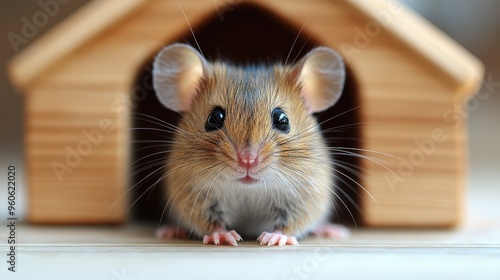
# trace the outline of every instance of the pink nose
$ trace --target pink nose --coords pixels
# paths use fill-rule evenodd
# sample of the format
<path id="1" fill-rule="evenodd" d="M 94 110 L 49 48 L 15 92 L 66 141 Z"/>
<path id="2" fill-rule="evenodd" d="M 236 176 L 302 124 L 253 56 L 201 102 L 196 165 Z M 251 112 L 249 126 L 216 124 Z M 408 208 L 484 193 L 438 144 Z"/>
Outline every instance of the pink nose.
<path id="1" fill-rule="evenodd" d="M 238 164 L 248 170 L 249 169 L 259 164 L 258 152 L 253 149 L 247 148 L 243 149 L 238 152 Z"/>

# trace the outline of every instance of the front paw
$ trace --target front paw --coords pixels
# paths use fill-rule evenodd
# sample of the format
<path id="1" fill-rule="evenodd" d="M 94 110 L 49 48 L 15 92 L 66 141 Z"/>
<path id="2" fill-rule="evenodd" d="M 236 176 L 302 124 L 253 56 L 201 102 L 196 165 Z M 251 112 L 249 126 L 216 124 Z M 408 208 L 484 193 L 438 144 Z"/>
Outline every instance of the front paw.
<path id="1" fill-rule="evenodd" d="M 263 232 L 257 239 L 257 241 L 260 241 L 260 245 L 274 246 L 275 245 L 281 246 L 288 245 L 298 245 L 296 238 L 292 236 L 288 237 L 288 236 L 283 234 L 281 231 L 278 230 L 271 233 L 267 232 Z"/>
<path id="2" fill-rule="evenodd" d="M 229 245 L 235 246 L 239 246 L 238 245 L 237 241 L 242 241 L 242 239 L 240 235 L 233 230 L 229 231 L 222 229 L 219 228 L 215 230 L 209 235 L 205 235 L 203 239 L 203 244 L 211 244 L 220 245 L 225 243 Z"/>

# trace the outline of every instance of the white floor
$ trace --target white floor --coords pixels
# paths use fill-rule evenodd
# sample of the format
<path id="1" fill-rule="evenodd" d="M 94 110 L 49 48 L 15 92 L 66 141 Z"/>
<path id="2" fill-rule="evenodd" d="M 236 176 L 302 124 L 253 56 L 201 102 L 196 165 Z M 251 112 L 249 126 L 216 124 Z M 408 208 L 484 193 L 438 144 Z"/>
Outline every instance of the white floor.
<path id="1" fill-rule="evenodd" d="M 480 176 L 482 186 L 469 188 L 467 217 L 462 227 L 455 230 L 374 230 L 364 229 L 354 230 L 350 239 L 339 241 L 328 241 L 317 239 L 304 240 L 296 247 L 275 248 L 261 247 L 254 241 L 243 241 L 239 247 L 202 246 L 199 241 L 166 242 L 153 238 L 153 229 L 136 226 L 110 227 L 46 227 L 22 225 L 17 229 L 18 246 L 17 251 L 16 273 L 8 272 L 6 260 L 0 265 L 0 279 L 104 279 L 108 280 L 157 279 L 370 279 L 436 279 L 451 280 L 474 279 L 500 279 L 500 188 L 495 185 L 496 181 L 486 176 Z M 7 248 L 5 243 L 0 245 L 5 260 Z"/>
<path id="2" fill-rule="evenodd" d="M 152 232 L 141 228 L 44 228 L 23 226 L 19 230 L 19 245 L 17 249 L 16 273 L 8 272 L 6 262 L 0 273 L 0 279 L 143 279 L 151 278 L 181 279 L 254 279 L 258 278 L 273 279 L 459 279 L 497 279 L 500 274 L 500 245 L 496 241 L 498 230 L 489 229 L 480 233 L 466 229 L 454 232 L 418 231 L 384 231 L 364 230 L 356 231 L 349 240 L 338 242 L 327 242 L 323 240 L 308 240 L 295 247 L 260 247 L 255 241 L 244 241 L 239 247 L 201 246 L 199 241 L 163 243 L 151 238 Z"/>
<path id="3" fill-rule="evenodd" d="M 53 247 L 35 246 L 26 246 L 19 249 L 18 272 L 13 274 L 4 270 L 1 274 L 2 279 L 143 279 L 151 278 L 170 279 L 325 279 L 497 279 L 500 274 L 500 259 L 498 247 L 482 246 L 458 246 L 452 245 L 440 246 L 398 245 L 328 245 L 317 243 L 296 247 L 276 248 L 258 247 L 253 243 L 236 248 L 226 247 L 201 247 L 193 244 L 159 245 L 116 245 L 90 246 L 66 245 Z"/>

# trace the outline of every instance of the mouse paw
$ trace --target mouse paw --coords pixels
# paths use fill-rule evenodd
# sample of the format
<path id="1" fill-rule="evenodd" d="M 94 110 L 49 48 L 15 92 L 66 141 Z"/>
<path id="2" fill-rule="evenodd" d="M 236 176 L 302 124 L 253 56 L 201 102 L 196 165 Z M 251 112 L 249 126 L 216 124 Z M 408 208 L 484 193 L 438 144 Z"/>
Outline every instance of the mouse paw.
<path id="1" fill-rule="evenodd" d="M 350 233 L 349 229 L 343 225 L 327 223 L 319 226 L 311 233 L 319 237 L 337 239 L 343 239 L 349 237 Z"/>
<path id="2" fill-rule="evenodd" d="M 233 230 L 229 231 L 225 230 L 219 228 L 219 229 L 214 230 L 210 235 L 205 235 L 203 239 L 203 244 L 213 244 L 218 245 L 226 243 L 226 244 L 234 246 L 238 246 L 237 240 L 238 241 L 242 241 L 242 239 L 240 235 Z"/>
<path id="3" fill-rule="evenodd" d="M 186 239 L 187 237 L 187 231 L 183 228 L 168 226 L 162 226 L 155 231 L 155 236 L 160 239 Z"/>
<path id="4" fill-rule="evenodd" d="M 292 236 L 288 237 L 289 236 L 285 235 L 280 231 L 276 231 L 271 233 L 267 232 L 264 231 L 257 239 L 257 241 L 260 241 L 260 245 L 274 246 L 275 245 L 281 246 L 288 245 L 298 245 L 296 238 Z"/>

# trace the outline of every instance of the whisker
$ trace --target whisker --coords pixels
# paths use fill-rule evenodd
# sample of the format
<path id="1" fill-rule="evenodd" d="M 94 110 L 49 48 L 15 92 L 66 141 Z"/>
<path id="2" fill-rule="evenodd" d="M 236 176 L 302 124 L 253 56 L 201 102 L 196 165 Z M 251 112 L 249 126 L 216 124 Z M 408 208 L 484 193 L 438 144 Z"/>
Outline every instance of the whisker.
<path id="1" fill-rule="evenodd" d="M 284 64 L 286 65 L 291 54 L 298 39 L 304 28 L 307 24 L 309 20 L 310 19 L 307 19 L 302 26 L 299 31 L 296 37 L 295 38 L 293 43 L 289 51 L 285 61 Z M 299 52 L 300 54 L 300 51 Z"/>
<path id="2" fill-rule="evenodd" d="M 346 114 L 354 111 L 359 109 L 363 107 L 363 105 L 358 105 L 343 112 L 329 118 L 318 123 L 317 125 L 320 126 L 330 121 L 340 117 Z"/>
<path id="3" fill-rule="evenodd" d="M 133 148 L 133 152 L 137 153 L 137 152 L 142 151 L 149 150 L 147 149 L 152 149 L 156 150 L 156 148 L 162 148 L 162 150 L 164 150 L 168 152 L 173 145 L 171 144 L 157 144 L 159 145 L 154 145 L 146 146 L 134 149 Z"/>
<path id="4" fill-rule="evenodd" d="M 186 21 L 188 25 L 194 40 L 196 44 L 198 49 L 202 55 L 204 57 L 205 57 L 202 51 L 197 39 L 196 38 L 194 31 L 189 21 L 181 4 L 179 1 L 180 0 L 176 0 L 179 6 Z"/>
<path id="5" fill-rule="evenodd" d="M 339 167 L 344 169 L 359 178 L 363 178 L 365 177 L 361 172 L 356 169 L 359 166 L 352 164 L 350 164 L 346 162 L 342 162 L 337 160 L 333 160 L 329 162 L 331 162 L 333 166 L 339 166 Z"/>
<path id="6" fill-rule="evenodd" d="M 131 187 L 120 196 L 110 207 L 106 212 L 106 214 L 114 207 L 115 207 L 117 203 L 127 195 L 128 195 L 130 191 L 131 191 L 145 180 L 151 176 L 155 173 L 164 168 L 162 166 L 143 178 L 138 182 Z M 130 211 L 130 208 L 129 209 Z"/>
<path id="7" fill-rule="evenodd" d="M 393 158 L 397 158 L 397 156 L 387 153 L 374 150 L 366 149 L 362 148 L 346 147 L 330 147 L 327 149 L 332 150 L 337 150 L 341 151 L 346 150 L 350 150 L 366 152 L 382 155 Z"/>
<path id="8" fill-rule="evenodd" d="M 342 155 L 351 156 L 359 158 L 365 159 L 380 166 L 389 172 L 397 177 L 399 177 L 397 174 L 385 165 L 369 156 L 364 156 L 366 155 L 358 154 L 353 152 L 345 151 L 341 151 L 343 152 L 333 153 L 332 154 Z"/>
<path id="9" fill-rule="evenodd" d="M 129 165 L 129 168 L 134 166 L 139 162 L 148 158 L 153 157 L 158 155 L 163 154 L 169 153 L 168 149 L 167 151 L 161 151 L 150 154 L 149 154 L 138 159 L 133 162 Z"/>
<path id="10" fill-rule="evenodd" d="M 152 115 L 136 112 L 135 115 L 145 118 L 144 120 L 148 120 L 147 118 L 151 118 L 150 119 L 155 121 L 165 126 L 173 127 L 177 127 L 175 125 L 164 120 L 159 118 Z M 180 113 L 176 112 L 174 112 L 180 116 L 182 116 Z M 137 119 L 137 117 L 134 117 L 134 119 Z"/>
<path id="11" fill-rule="evenodd" d="M 278 84 L 275 91 L 274 92 L 273 97 L 276 98 L 277 94 L 280 90 L 286 78 L 289 74 L 289 73 L 292 69 L 292 67 L 288 67 L 288 68 Z M 286 66 L 286 62 L 288 62 L 289 57 L 296 43 L 306 24 L 307 24 L 309 20 L 308 18 L 299 31 L 297 36 L 296 37 L 287 57 L 285 64 Z M 309 36 L 305 41 L 300 49 L 297 53 L 292 62 L 293 63 L 295 63 L 298 57 L 310 39 L 311 35 L 309 35 Z"/>
<path id="12" fill-rule="evenodd" d="M 377 200 L 374 198 L 370 192 L 355 180 L 346 174 L 342 172 L 337 169 L 335 169 L 336 172 L 342 175 L 346 178 L 353 182 L 355 184 L 370 196 L 370 197 L 377 205 L 379 204 Z"/>
<path id="13" fill-rule="evenodd" d="M 152 119 L 150 119 L 142 117 L 135 117 L 132 119 L 137 120 L 147 122 L 150 124 L 154 124 L 161 127 L 169 129 L 174 129 L 174 130 L 178 129 L 175 125 L 162 121 L 159 119 L 153 116 L 147 116 Z"/>
<path id="14" fill-rule="evenodd" d="M 348 212 L 352 219 L 355 225 L 356 228 L 357 226 L 357 222 L 356 224 L 355 218 L 353 214 L 347 205 L 337 193 L 329 186 L 327 186 L 323 183 L 317 180 L 316 178 L 312 177 L 311 179 L 317 183 L 323 186 L 328 190 L 338 199 Z M 297 172 L 295 172 L 287 166 L 288 167 L 284 167 L 305 179 L 303 175 Z M 315 188 L 313 183 L 306 179 L 309 183 L 311 187 Z M 305 190 L 307 191 L 306 187 Z M 308 193 L 311 195 L 309 192 Z"/>
<path id="15" fill-rule="evenodd" d="M 321 130 L 323 132 L 346 132 L 340 129 L 344 128 L 355 127 L 359 125 L 363 125 L 368 123 L 365 122 L 356 122 L 358 123 L 353 123 L 341 125 L 333 127 L 326 128 Z"/>
<path id="16" fill-rule="evenodd" d="M 140 165 L 132 171 L 131 172 L 130 176 L 135 176 L 145 171 L 157 166 L 164 165 L 165 165 L 165 160 L 163 159 L 156 159 Z"/>
<path id="17" fill-rule="evenodd" d="M 134 117 L 135 120 L 139 120 L 146 121 L 152 124 L 154 124 L 160 127 L 165 129 L 165 132 L 172 133 L 176 133 L 181 134 L 187 136 L 192 135 L 192 133 L 182 129 L 175 125 L 164 121 L 160 119 L 153 116 L 146 115 L 138 113 L 136 114 L 138 115 L 142 115 L 147 116 L 152 119 L 150 119 L 137 117 Z M 142 127 L 140 128 L 148 129 L 148 127 Z"/>

